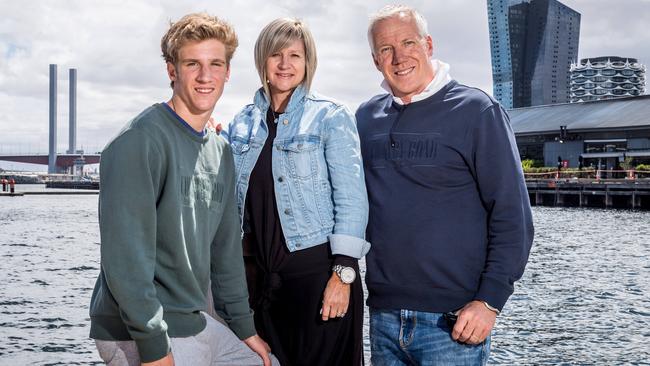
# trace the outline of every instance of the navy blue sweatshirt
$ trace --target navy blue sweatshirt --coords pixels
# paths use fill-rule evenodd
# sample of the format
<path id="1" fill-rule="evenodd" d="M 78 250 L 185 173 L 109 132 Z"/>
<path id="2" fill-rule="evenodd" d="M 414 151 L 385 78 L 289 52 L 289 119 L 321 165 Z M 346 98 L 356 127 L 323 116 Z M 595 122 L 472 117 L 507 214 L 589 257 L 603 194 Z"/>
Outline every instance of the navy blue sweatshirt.
<path id="1" fill-rule="evenodd" d="M 533 227 L 529 201 L 517 148 L 507 114 L 497 102 L 481 91 L 451 81 L 437 93 L 423 100 L 405 105 L 395 104 L 390 94 L 380 95 L 361 105 L 356 113 L 361 144 L 370 208 L 367 238 L 374 246 L 366 257 L 367 267 L 366 281 L 369 292 L 368 305 L 379 309 L 404 309 L 432 312 L 443 312 L 458 309 L 473 300 L 482 300 L 499 309 L 503 307 L 514 288 L 514 282 L 522 276 L 533 240 Z"/>

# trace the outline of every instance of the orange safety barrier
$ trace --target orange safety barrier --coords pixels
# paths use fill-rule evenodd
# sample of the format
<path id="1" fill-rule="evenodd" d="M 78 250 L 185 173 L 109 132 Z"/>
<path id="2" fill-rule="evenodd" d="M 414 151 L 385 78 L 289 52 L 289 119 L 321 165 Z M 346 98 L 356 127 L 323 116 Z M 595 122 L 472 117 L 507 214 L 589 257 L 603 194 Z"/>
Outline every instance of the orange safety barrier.
<path id="1" fill-rule="evenodd" d="M 603 169 L 589 170 L 585 169 L 581 170 L 573 169 L 563 169 L 559 171 L 555 170 L 544 172 L 535 173 L 529 172 L 523 174 L 526 179 L 556 179 L 589 178 L 598 180 L 609 179 L 633 180 L 650 178 L 650 171 L 638 171 L 634 169 L 622 170 L 607 170 Z"/>

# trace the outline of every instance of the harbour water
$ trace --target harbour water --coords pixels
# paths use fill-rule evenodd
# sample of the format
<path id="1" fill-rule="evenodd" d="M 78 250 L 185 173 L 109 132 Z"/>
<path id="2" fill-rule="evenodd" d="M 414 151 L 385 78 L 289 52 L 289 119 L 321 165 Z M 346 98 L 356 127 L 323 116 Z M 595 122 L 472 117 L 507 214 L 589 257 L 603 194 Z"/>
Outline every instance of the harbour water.
<path id="1" fill-rule="evenodd" d="M 494 333 L 490 364 L 512 365 L 603 364 L 650 364 L 650 212 L 644 211 L 535 207 L 533 211 L 536 228 L 536 238 L 526 272 L 498 320 Z M 97 196 L 29 196 L 0 198 L 0 339 L 0 365 L 77 365 L 100 364 L 93 342 L 87 338 L 89 324 L 87 309 L 94 281 L 99 270 L 99 240 L 97 222 Z"/>

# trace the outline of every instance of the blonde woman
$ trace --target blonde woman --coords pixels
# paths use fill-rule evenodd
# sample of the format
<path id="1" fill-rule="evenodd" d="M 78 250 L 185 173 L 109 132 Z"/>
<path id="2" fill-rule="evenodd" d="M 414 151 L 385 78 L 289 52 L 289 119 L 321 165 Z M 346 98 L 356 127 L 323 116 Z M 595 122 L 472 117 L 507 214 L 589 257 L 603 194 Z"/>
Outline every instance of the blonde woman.
<path id="1" fill-rule="evenodd" d="M 357 132 L 353 115 L 347 108 L 310 90 L 317 63 L 315 44 L 308 28 L 299 19 L 275 19 L 262 30 L 255 45 L 255 61 L 262 85 L 255 95 L 253 103 L 245 107 L 223 132 L 233 150 L 237 175 L 237 198 L 244 236 L 244 247 L 251 304 L 255 312 L 256 327 L 283 365 L 358 365 L 362 363 L 362 291 L 357 261 L 369 251 L 370 245 L 364 238 L 368 214 L 368 206 Z"/>

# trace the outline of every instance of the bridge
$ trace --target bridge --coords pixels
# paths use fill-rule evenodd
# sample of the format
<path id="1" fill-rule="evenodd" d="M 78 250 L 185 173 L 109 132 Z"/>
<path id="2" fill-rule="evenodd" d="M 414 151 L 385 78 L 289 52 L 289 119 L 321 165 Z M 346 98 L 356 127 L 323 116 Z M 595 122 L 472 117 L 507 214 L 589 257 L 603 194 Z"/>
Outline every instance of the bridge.
<path id="1" fill-rule="evenodd" d="M 69 171 L 75 166 L 75 162 L 77 165 L 96 164 L 100 162 L 100 154 L 57 154 L 55 164 L 59 171 Z M 22 163 L 48 165 L 49 155 L 47 154 L 27 154 L 25 155 L 0 155 L 0 160 Z"/>
<path id="2" fill-rule="evenodd" d="M 100 161 L 100 154 L 84 154 L 84 150 L 76 150 L 77 122 L 77 95 L 76 91 L 77 87 L 77 69 L 69 69 L 69 134 L 68 139 L 69 147 L 66 154 L 61 154 L 57 153 L 57 64 L 50 64 L 49 71 L 50 71 L 49 106 L 49 151 L 47 154 L 35 153 L 0 153 L 0 161 L 7 161 L 21 163 L 48 165 L 48 174 L 55 174 L 61 172 L 68 172 L 74 174 L 76 171 L 82 174 L 84 165 L 91 164 L 98 164 Z"/>

